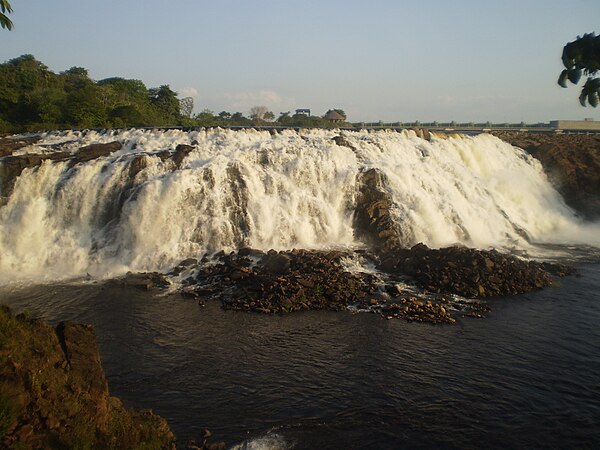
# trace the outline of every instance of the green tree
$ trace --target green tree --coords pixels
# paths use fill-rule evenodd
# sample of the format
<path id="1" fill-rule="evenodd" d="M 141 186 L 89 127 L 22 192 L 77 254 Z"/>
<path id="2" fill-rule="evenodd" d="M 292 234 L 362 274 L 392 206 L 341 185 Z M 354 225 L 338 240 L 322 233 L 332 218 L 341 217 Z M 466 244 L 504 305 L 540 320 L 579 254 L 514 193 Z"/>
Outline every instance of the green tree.
<path id="1" fill-rule="evenodd" d="M 153 88 L 149 89 L 150 102 L 154 105 L 164 122 L 170 125 L 176 124 L 180 118 L 180 104 L 176 92 L 172 91 L 168 85 L 163 85 L 158 88 Z"/>
<path id="2" fill-rule="evenodd" d="M 227 121 L 231 120 L 232 115 L 230 112 L 226 111 L 221 111 L 218 115 L 219 120 L 226 122 Z"/>
<path id="3" fill-rule="evenodd" d="M 9 30 L 12 30 L 13 26 L 12 22 L 5 13 L 12 13 L 12 8 L 10 4 L 7 0 L 0 0 L 0 26 Z"/>
<path id="4" fill-rule="evenodd" d="M 600 36 L 597 36 L 593 33 L 588 33 L 578 37 L 576 40 L 568 43 L 564 46 L 562 56 L 562 61 L 565 68 L 561 73 L 558 80 L 558 84 L 563 88 L 567 88 L 567 80 L 574 84 L 578 83 L 583 75 L 587 76 L 587 82 L 583 85 L 579 99 L 581 105 L 585 107 L 588 102 L 592 107 L 596 107 L 600 101 L 600 78 L 595 77 L 596 73 L 600 70 Z"/>
<path id="5" fill-rule="evenodd" d="M 209 109 L 205 109 L 200 112 L 201 113 L 196 114 L 194 118 L 195 118 L 199 125 L 204 126 L 211 126 L 215 125 L 215 121 L 216 119 L 213 112 Z"/>

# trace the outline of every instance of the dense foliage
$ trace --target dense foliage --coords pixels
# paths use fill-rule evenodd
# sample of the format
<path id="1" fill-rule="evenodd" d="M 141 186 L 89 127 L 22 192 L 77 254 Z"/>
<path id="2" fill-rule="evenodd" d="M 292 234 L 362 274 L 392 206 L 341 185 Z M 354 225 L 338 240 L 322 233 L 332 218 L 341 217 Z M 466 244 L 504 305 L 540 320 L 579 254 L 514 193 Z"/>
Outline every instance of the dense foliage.
<path id="1" fill-rule="evenodd" d="M 587 80 L 582 89 L 579 99 L 582 106 L 586 106 L 586 102 L 595 108 L 600 102 L 600 79 L 594 76 L 600 69 L 600 36 L 597 36 L 593 33 L 588 33 L 565 45 L 563 49 L 562 61 L 565 68 L 561 73 L 558 82 L 560 86 L 567 88 L 567 80 L 576 85 L 583 74 L 587 76 Z"/>
<path id="2" fill-rule="evenodd" d="M 0 131 L 24 131 L 59 128 L 120 127 L 151 125 L 178 125 L 181 121 L 179 98 L 167 85 L 149 89 L 140 80 L 129 80 L 121 78 L 109 78 L 96 82 L 90 78 L 86 69 L 77 66 L 56 75 L 31 55 L 24 55 L 0 65 Z"/>

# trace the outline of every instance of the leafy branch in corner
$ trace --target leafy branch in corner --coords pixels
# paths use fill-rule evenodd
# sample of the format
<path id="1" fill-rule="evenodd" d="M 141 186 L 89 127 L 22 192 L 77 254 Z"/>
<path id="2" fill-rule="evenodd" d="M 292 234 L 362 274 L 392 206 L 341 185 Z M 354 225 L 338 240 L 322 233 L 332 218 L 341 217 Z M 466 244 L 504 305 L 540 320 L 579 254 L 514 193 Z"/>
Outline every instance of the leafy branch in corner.
<path id="1" fill-rule="evenodd" d="M 7 0 L 0 0 L 0 26 L 9 30 L 12 30 L 13 26 L 12 22 L 5 13 L 12 13 L 12 8 L 10 4 Z"/>
<path id="2" fill-rule="evenodd" d="M 564 46 L 562 56 L 562 61 L 565 68 L 561 73 L 558 80 L 558 84 L 563 88 L 567 88 L 567 80 L 576 85 L 580 81 L 582 74 L 587 76 L 587 82 L 583 85 L 579 100 L 582 106 L 586 107 L 586 102 L 595 108 L 600 102 L 600 78 L 595 77 L 596 73 L 600 70 L 600 36 L 596 36 L 595 33 L 587 33 L 582 36 L 578 36 L 576 40 L 568 43 Z"/>

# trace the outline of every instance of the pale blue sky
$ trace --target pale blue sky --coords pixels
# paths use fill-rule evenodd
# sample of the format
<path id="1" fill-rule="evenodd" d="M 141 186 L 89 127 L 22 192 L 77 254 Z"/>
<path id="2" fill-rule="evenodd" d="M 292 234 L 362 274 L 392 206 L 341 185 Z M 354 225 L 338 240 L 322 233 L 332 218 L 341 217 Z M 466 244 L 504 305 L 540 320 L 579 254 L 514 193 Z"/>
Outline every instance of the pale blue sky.
<path id="1" fill-rule="evenodd" d="M 320 115 L 332 107 L 345 109 L 351 121 L 451 121 L 532 122 L 590 117 L 600 121 L 600 108 L 580 107 L 577 99 L 579 88 L 560 89 L 555 82 L 562 68 L 560 58 L 563 45 L 585 32 L 600 31 L 600 1 L 596 0 L 459 0 L 449 1 L 319 0 L 172 0 L 168 1 L 144 0 L 12 0 L 14 31 L 0 30 L 0 61 L 4 61 L 29 52 L 57 72 L 76 66 L 86 67 L 94 80 L 112 76 L 140 79 L 150 87 L 167 84 L 184 96 L 193 94 L 197 110 L 208 109 L 247 112 L 252 105 L 265 105 L 276 113 L 305 107 Z"/>

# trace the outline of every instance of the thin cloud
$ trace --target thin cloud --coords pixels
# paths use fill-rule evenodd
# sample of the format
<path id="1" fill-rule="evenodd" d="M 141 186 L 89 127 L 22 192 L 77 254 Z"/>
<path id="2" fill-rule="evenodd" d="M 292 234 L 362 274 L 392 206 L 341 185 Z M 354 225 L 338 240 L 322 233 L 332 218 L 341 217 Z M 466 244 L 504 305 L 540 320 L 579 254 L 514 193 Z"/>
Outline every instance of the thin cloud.
<path id="1" fill-rule="evenodd" d="M 180 97 L 188 97 L 197 98 L 199 94 L 197 89 L 193 87 L 184 87 L 180 89 L 178 89 L 178 93 Z"/>
<path id="2" fill-rule="evenodd" d="M 222 94 L 223 103 L 230 109 L 245 111 L 254 106 L 263 105 L 271 109 L 289 108 L 294 106 L 295 102 L 293 98 L 285 98 L 272 89 L 261 89 L 259 90 L 250 90 L 235 92 L 229 92 Z"/>

